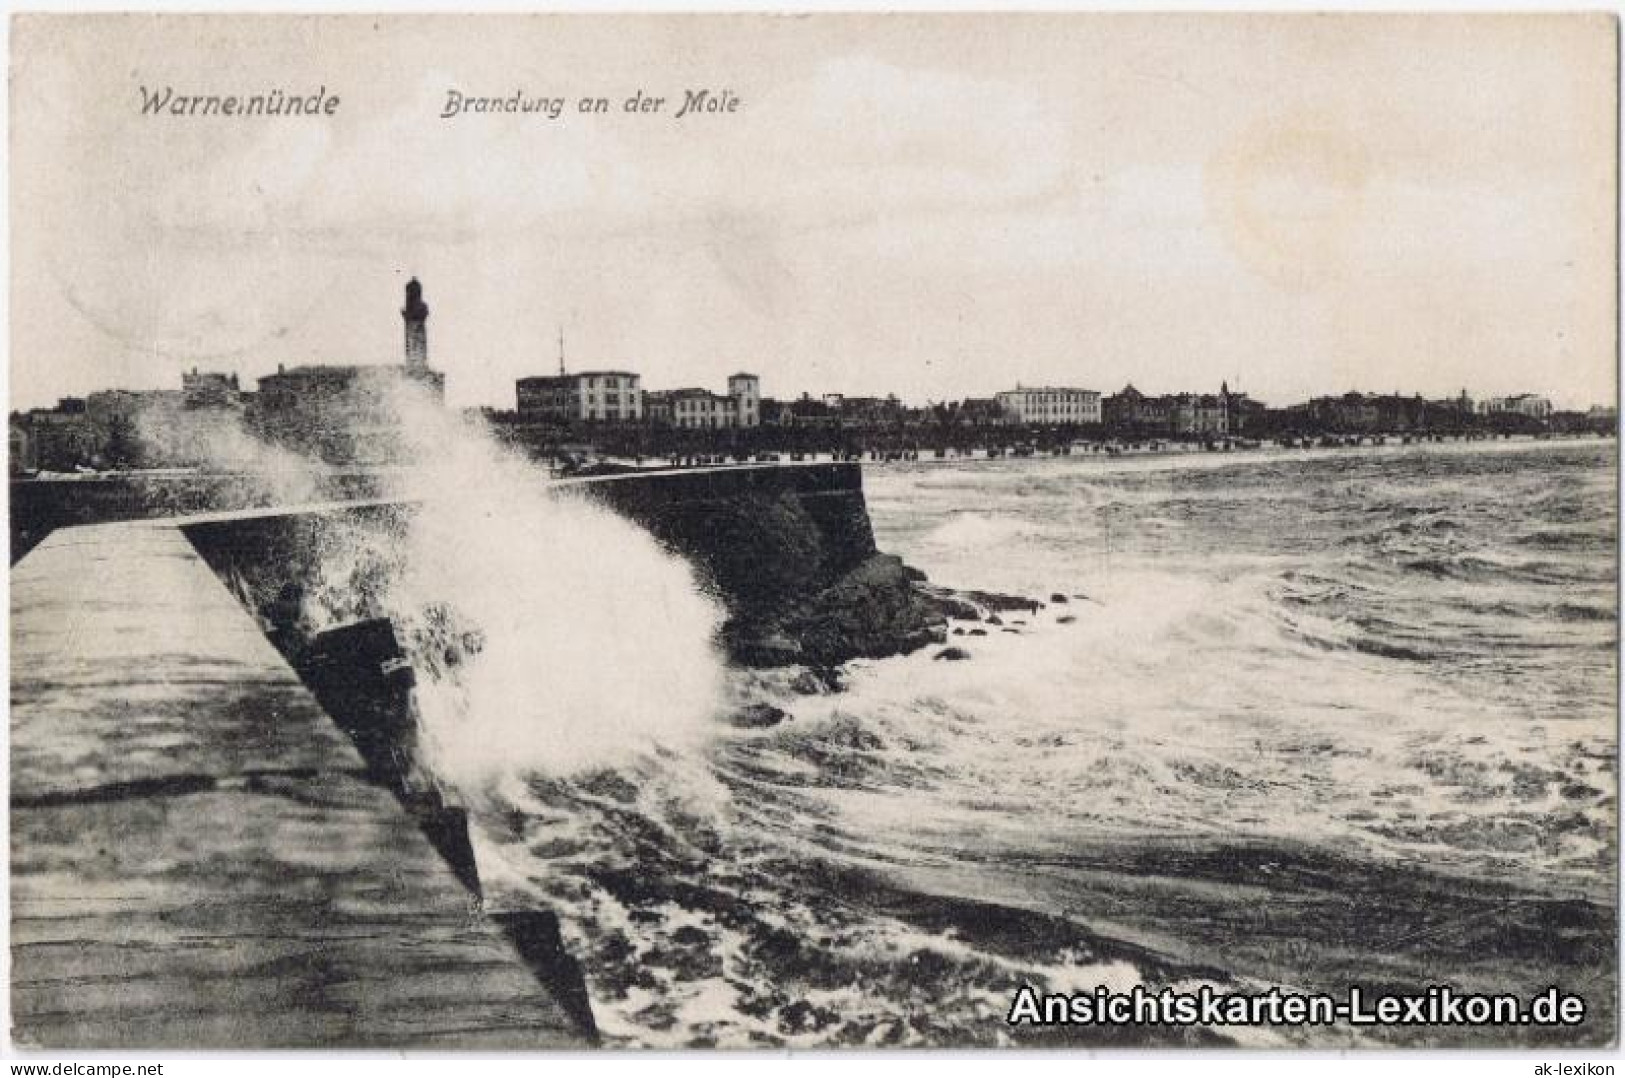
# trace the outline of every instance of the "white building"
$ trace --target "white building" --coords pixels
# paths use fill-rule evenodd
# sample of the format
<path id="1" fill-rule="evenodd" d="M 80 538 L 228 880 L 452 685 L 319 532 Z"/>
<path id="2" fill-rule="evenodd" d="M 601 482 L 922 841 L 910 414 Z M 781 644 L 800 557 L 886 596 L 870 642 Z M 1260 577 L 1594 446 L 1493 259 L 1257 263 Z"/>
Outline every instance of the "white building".
<path id="1" fill-rule="evenodd" d="M 1548 398 L 1534 394 L 1521 394 L 1513 396 L 1490 398 L 1478 402 L 1477 409 L 1480 415 L 1512 413 L 1543 421 L 1551 415 L 1553 407 Z"/>
<path id="2" fill-rule="evenodd" d="M 585 371 L 579 373 L 531 377 L 518 380 L 516 386 L 518 411 L 522 418 L 598 422 L 636 422 L 644 415 L 644 392 L 640 387 L 640 375 L 625 371 Z"/>
<path id="3" fill-rule="evenodd" d="M 761 402 L 759 377 L 746 373 L 738 373 L 728 378 L 728 392 L 725 396 L 700 388 L 648 392 L 647 414 L 652 421 L 683 428 L 707 429 L 757 427 L 761 422 Z"/>
<path id="4" fill-rule="evenodd" d="M 736 424 L 740 427 L 748 428 L 760 426 L 761 419 L 759 378 L 752 374 L 741 372 L 730 376 L 728 383 L 728 395 L 735 403 Z"/>
<path id="5" fill-rule="evenodd" d="M 997 393 L 995 399 L 1009 422 L 1015 423 L 1059 425 L 1070 424 L 1098 424 L 1102 422 L 1101 394 L 1094 391 L 1071 388 L 1049 387 L 1020 388 Z"/>
<path id="6" fill-rule="evenodd" d="M 734 400 L 730 397 L 699 388 L 688 388 L 669 391 L 664 395 L 669 402 L 670 423 L 679 428 L 701 428 L 708 429 L 733 427 L 737 425 Z"/>

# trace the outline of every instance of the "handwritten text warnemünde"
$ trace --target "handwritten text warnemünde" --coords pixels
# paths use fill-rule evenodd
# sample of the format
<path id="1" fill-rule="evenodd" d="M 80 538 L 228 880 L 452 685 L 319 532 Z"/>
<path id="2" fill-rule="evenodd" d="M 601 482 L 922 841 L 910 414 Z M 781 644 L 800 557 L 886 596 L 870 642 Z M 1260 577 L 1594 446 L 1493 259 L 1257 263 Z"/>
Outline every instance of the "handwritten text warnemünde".
<path id="1" fill-rule="evenodd" d="M 334 116 L 341 101 L 337 94 L 329 94 L 324 84 L 311 93 L 293 93 L 280 89 L 248 94 L 177 94 L 171 86 L 150 89 L 140 85 L 142 115 L 247 117 L 266 116 Z"/>

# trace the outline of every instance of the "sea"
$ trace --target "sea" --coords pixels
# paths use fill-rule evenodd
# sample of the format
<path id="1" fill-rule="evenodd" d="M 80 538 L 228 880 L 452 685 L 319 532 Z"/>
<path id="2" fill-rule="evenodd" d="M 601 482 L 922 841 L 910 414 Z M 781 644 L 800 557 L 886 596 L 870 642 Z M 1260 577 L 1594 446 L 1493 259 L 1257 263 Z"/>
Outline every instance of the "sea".
<path id="1" fill-rule="evenodd" d="M 954 625 L 949 641 L 970 657 L 946 662 L 937 649 L 846 665 L 841 691 L 810 691 L 789 672 L 723 669 L 702 734 L 577 767 L 514 768 L 486 791 L 477 843 L 491 901 L 558 909 L 606 1045 L 625 1047 L 1291 1046 L 1590 1043 L 1610 1038 L 1617 992 L 1618 654 L 1617 444 L 1523 440 L 1326 449 L 906 462 L 864 467 L 864 485 L 878 545 L 945 586 L 1031 596 L 1042 607 Z M 1404 991 L 1434 984 L 1530 994 L 1554 985 L 1588 1001 L 1584 1030 L 1298 1027 L 1015 1027 L 1006 1022 L 1015 993 L 1180 988 Z M 660 697 L 625 662 L 589 674 L 616 695 Z M 777 727 L 740 729 L 727 712 L 763 702 L 788 713 Z"/>

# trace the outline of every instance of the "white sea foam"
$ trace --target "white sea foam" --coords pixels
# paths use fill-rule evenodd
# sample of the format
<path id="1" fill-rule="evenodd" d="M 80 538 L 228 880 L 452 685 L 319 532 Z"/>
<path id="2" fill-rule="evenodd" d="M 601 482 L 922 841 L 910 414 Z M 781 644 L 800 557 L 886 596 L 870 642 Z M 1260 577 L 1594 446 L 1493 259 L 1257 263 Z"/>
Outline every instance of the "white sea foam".
<path id="1" fill-rule="evenodd" d="M 483 427 L 404 387 L 383 403 L 401 436 L 403 463 L 375 472 L 386 498 L 413 506 L 394 529 L 367 519 L 330 518 L 318 545 L 317 580 L 306 582 L 305 618 L 316 631 L 381 613 L 390 618 L 416 672 L 423 763 L 468 796 L 532 773 L 556 775 L 629 762 L 658 747 L 681 746 L 705 737 L 722 702 L 722 659 L 714 642 L 723 613 L 682 558 L 664 549 L 642 528 L 579 496 L 548 490 L 547 472 L 497 443 Z M 267 485 L 281 505 L 317 501 L 334 469 L 258 439 L 234 423 L 219 422 L 168 434 L 171 443 L 184 436 L 187 452 Z"/>
<path id="2" fill-rule="evenodd" d="M 714 642 L 722 614 L 685 561 L 660 546 L 648 532 L 585 499 L 548 492 L 540 470 L 497 445 L 479 425 L 405 396 L 397 404 L 416 464 L 400 473 L 398 495 L 420 502 L 407 525 L 397 576 L 383 601 L 420 670 L 418 698 L 428 763 L 440 776 L 462 787 L 480 788 L 509 774 L 559 774 L 627 762 L 656 747 L 686 744 L 706 736 L 721 701 L 722 661 Z M 450 647 L 453 660 L 430 652 Z"/>

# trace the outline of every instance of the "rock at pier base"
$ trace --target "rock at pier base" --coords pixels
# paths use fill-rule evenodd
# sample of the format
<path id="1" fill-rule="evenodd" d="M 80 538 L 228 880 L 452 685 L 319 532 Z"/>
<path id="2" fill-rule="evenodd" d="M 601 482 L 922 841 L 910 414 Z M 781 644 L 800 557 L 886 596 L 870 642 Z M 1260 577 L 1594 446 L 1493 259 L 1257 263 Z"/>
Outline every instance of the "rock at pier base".
<path id="1" fill-rule="evenodd" d="M 926 593 L 939 612 L 946 618 L 964 621 L 981 621 L 981 611 L 973 604 L 958 597 L 947 589 L 933 587 L 926 589 Z"/>
<path id="2" fill-rule="evenodd" d="M 765 729 L 779 725 L 791 716 L 785 711 L 775 706 L 763 703 L 747 705 L 735 713 L 730 720 L 730 724 L 740 729 Z"/>
<path id="3" fill-rule="evenodd" d="M 790 687 L 800 695 L 818 695 L 838 693 L 843 691 L 845 687 L 842 681 L 842 671 L 837 667 L 808 667 L 792 679 Z"/>
<path id="4" fill-rule="evenodd" d="M 1020 596 L 1015 596 L 992 592 L 972 590 L 960 593 L 964 599 L 982 608 L 995 613 L 1015 611 L 1035 613 L 1045 605 L 1035 600 Z"/>
<path id="5" fill-rule="evenodd" d="M 908 573 L 900 558 L 876 553 L 807 598 L 793 598 L 764 615 L 736 619 L 725 633 L 731 655 L 748 665 L 768 666 L 801 663 L 830 667 L 854 658 L 880 658 L 907 653 L 947 639 L 946 619 Z"/>

